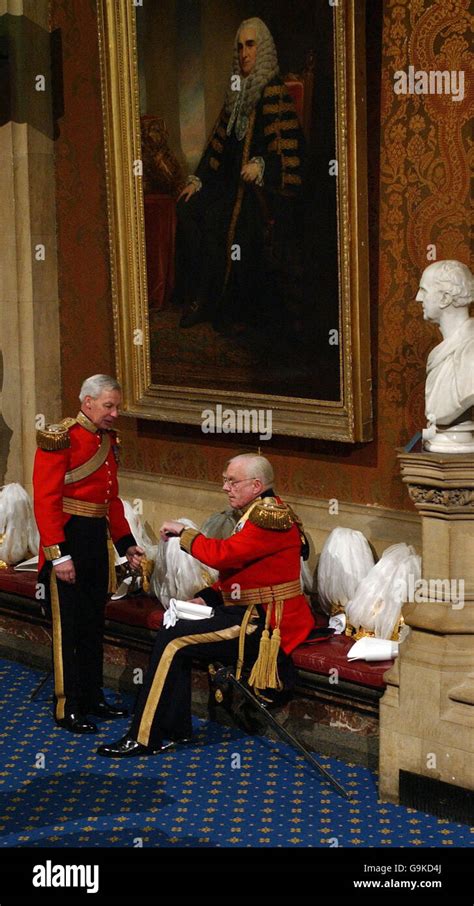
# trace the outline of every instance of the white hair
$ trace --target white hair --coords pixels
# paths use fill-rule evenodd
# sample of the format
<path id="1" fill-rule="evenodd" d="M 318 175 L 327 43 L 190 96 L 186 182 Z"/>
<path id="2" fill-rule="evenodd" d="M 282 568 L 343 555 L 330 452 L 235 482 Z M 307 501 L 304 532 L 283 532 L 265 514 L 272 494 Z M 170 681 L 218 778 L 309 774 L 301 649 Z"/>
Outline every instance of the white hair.
<path id="1" fill-rule="evenodd" d="M 87 378 L 83 383 L 79 395 L 79 397 L 81 404 L 88 395 L 93 399 L 97 399 L 104 390 L 114 390 L 121 391 L 121 387 L 115 378 L 104 374 L 97 374 Z"/>
<path id="2" fill-rule="evenodd" d="M 232 458 L 228 461 L 227 466 L 236 463 L 243 464 L 248 478 L 254 478 L 259 479 L 266 490 L 272 486 L 274 479 L 273 469 L 270 463 L 265 457 L 252 453 L 238 455 Z"/>
<path id="3" fill-rule="evenodd" d="M 459 261 L 453 260 L 441 260 L 433 263 L 426 268 L 424 272 L 426 276 L 430 275 L 436 289 L 449 297 L 441 306 L 443 309 L 453 304 L 453 307 L 460 307 L 469 306 L 474 299 L 474 279 L 468 267 Z"/>
<path id="4" fill-rule="evenodd" d="M 261 98 L 265 87 L 279 72 L 277 54 L 273 38 L 267 26 L 261 19 L 255 17 L 242 21 L 235 36 L 232 75 L 240 75 L 240 68 L 238 48 L 239 35 L 244 28 L 254 29 L 256 35 L 257 51 L 256 63 L 250 74 L 245 78 L 240 78 L 240 90 L 235 90 L 232 79 L 226 94 L 225 109 L 230 118 L 227 129 L 229 135 L 236 120 L 235 128 L 237 137 L 241 141 L 247 129 L 249 116 Z"/>

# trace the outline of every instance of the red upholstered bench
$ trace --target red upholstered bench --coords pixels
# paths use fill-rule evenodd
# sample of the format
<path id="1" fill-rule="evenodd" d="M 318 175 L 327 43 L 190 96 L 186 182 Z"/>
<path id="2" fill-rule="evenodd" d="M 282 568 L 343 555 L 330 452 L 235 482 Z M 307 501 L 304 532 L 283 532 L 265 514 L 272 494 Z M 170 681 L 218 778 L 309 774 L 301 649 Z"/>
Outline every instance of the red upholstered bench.
<path id="1" fill-rule="evenodd" d="M 348 637 L 340 635 L 321 640 L 309 640 L 296 648 L 292 656 L 302 678 L 307 680 L 310 675 L 319 676 L 327 683 L 336 670 L 339 691 L 346 684 L 366 688 L 367 692 L 371 689 L 379 697 L 385 688 L 384 675 L 394 661 L 370 663 L 360 660 L 352 662 L 347 660 L 347 654 L 354 641 Z M 162 625 L 164 610 L 158 601 L 145 595 L 134 595 L 115 600 L 109 600 L 106 609 L 106 625 L 115 637 L 122 635 L 125 641 L 139 636 L 149 644 L 151 633 Z M 41 615 L 40 602 L 36 600 L 37 573 L 16 571 L 12 568 L 0 571 L 0 609 L 4 605 L 21 617 L 21 613 Z M 320 627 L 326 625 L 326 619 L 322 614 L 318 622 Z"/>
<path id="2" fill-rule="evenodd" d="M 331 670 L 337 670 L 339 680 L 359 685 L 372 687 L 383 691 L 385 687 L 384 674 L 393 664 L 392 660 L 369 663 L 363 660 L 347 661 L 347 653 L 355 642 L 350 637 L 343 635 L 337 635 L 323 641 L 307 642 L 297 647 L 293 652 L 292 657 L 297 668 L 311 673 L 321 674 L 325 676 L 330 675 Z"/>
<path id="3" fill-rule="evenodd" d="M 0 570 L 0 594 L 4 592 L 35 600 L 36 593 L 37 575 L 35 572 L 26 572 L 16 571 L 11 567 Z"/>
<path id="4" fill-rule="evenodd" d="M 162 625 L 163 617 L 163 608 L 157 600 L 145 595 L 137 595 L 114 600 L 109 600 L 106 609 L 106 619 L 132 626 L 153 630 L 157 629 Z M 0 570 L 0 597 L 11 601 L 10 596 L 31 600 L 36 603 L 40 612 L 40 601 L 36 600 L 37 582 L 37 573 L 17 571 L 11 568 Z"/>
<path id="5" fill-rule="evenodd" d="M 151 630 L 156 630 L 161 627 L 163 620 L 164 609 L 157 599 L 144 595 L 136 595 L 134 596 L 126 597 L 116 600 L 109 600 L 106 609 L 106 619 L 131 626 L 145 628 Z"/>

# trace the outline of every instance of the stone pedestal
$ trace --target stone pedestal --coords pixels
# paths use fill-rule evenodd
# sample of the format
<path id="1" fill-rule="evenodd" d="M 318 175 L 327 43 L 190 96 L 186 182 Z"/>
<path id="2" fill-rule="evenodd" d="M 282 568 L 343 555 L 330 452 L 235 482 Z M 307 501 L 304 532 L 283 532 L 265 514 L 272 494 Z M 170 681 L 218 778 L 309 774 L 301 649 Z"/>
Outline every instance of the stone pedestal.
<path id="1" fill-rule="evenodd" d="M 403 609 L 405 621 L 411 628 L 410 635 L 400 647 L 398 659 L 385 676 L 388 685 L 380 704 L 380 796 L 383 801 L 400 802 L 399 776 L 402 771 L 469 790 L 474 788 L 474 455 L 399 452 L 403 482 L 407 482 L 409 494 L 420 514 L 422 523 L 422 580 L 410 590 L 410 600 Z"/>

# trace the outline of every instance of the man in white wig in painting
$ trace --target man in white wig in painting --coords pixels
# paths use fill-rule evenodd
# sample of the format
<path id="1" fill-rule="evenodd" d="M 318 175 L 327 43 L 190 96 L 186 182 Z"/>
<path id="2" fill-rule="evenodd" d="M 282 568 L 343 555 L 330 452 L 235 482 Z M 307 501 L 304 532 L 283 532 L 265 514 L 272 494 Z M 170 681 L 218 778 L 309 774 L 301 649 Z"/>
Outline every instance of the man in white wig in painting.
<path id="1" fill-rule="evenodd" d="M 261 313 L 269 287 L 264 268 L 265 234 L 268 224 L 288 223 L 294 200 L 301 192 L 304 148 L 304 139 L 293 100 L 280 76 L 275 45 L 270 31 L 260 18 L 242 21 L 236 36 L 232 71 L 223 107 L 195 175 L 191 175 L 178 200 L 177 259 L 177 275 L 182 282 L 177 289 L 177 299 L 185 305 L 179 326 L 187 328 L 203 321 L 211 321 L 217 329 L 234 322 L 249 324 Z"/>

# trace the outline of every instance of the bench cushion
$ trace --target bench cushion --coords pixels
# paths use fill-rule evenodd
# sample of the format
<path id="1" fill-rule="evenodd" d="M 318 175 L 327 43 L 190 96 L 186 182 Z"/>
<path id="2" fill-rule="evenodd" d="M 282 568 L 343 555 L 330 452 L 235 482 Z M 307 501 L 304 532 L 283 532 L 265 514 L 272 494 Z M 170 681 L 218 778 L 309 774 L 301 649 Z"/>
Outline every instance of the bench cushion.
<path id="1" fill-rule="evenodd" d="M 155 630 L 162 625 L 164 609 L 158 600 L 145 595 L 132 595 L 116 600 L 109 600 L 106 607 L 106 618 L 124 624 Z M 0 571 L 0 592 L 16 595 L 34 600 L 36 596 L 37 572 L 16 571 L 11 567 Z"/>
<path id="2" fill-rule="evenodd" d="M 106 607 L 106 619 L 133 626 L 141 627 L 153 630 L 160 628 L 163 622 L 164 609 L 159 601 L 146 595 L 137 595 L 114 600 L 109 600 Z"/>
<path id="3" fill-rule="evenodd" d="M 0 592 L 5 592 L 33 599 L 36 597 L 37 572 L 26 572 L 16 571 L 11 567 L 0 570 Z"/>
<path id="4" fill-rule="evenodd" d="M 292 653 L 293 660 L 297 668 L 313 673 L 317 673 L 331 676 L 330 670 L 335 668 L 338 672 L 338 678 L 352 683 L 384 689 L 386 684 L 383 678 L 384 674 L 393 664 L 392 660 L 368 663 L 364 660 L 348 661 L 347 654 L 355 641 L 346 635 L 336 635 L 322 641 L 307 642 L 300 645 Z"/>
<path id="5" fill-rule="evenodd" d="M 338 672 L 338 678 L 359 685 L 383 689 L 386 685 L 383 678 L 384 674 L 391 666 L 393 661 L 369 663 L 362 660 L 351 662 L 347 660 L 347 653 L 354 643 L 352 639 L 344 635 L 334 635 L 328 638 L 310 640 L 298 646 L 291 655 L 297 668 L 312 673 L 333 676 L 330 671 L 335 668 Z M 164 610 L 158 599 L 145 595 L 132 595 L 116 600 L 109 600 L 106 609 L 106 618 L 120 624 L 154 630 L 162 626 Z M 0 571 L 0 592 L 35 600 L 37 576 L 34 572 L 19 572 L 10 567 Z M 327 617 L 318 614 L 316 621 L 318 628 L 327 625 Z"/>

